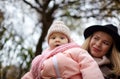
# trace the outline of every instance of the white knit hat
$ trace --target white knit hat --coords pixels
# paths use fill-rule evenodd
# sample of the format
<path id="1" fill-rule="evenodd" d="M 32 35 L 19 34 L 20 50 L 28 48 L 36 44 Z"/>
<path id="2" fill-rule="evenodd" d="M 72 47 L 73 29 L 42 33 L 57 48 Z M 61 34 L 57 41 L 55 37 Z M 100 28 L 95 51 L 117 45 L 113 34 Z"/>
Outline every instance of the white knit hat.
<path id="1" fill-rule="evenodd" d="M 50 27 L 47 33 L 46 39 L 47 41 L 48 42 L 50 35 L 55 32 L 59 32 L 65 34 L 67 37 L 69 41 L 70 42 L 71 42 L 70 33 L 70 29 L 65 25 L 63 21 L 54 21 Z"/>

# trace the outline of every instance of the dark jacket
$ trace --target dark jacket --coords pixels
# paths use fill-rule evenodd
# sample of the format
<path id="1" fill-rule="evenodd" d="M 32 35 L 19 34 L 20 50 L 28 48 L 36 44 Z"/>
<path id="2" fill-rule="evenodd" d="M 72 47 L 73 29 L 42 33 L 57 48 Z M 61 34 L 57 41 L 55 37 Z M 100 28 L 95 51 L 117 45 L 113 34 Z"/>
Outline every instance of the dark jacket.
<path id="1" fill-rule="evenodd" d="M 120 78 L 118 78 L 118 76 L 113 73 L 109 66 L 105 65 L 101 66 L 100 67 L 100 68 L 105 78 L 105 79 L 120 79 Z"/>
<path id="2" fill-rule="evenodd" d="M 115 75 L 115 74 L 112 70 L 112 66 L 109 59 L 105 56 L 101 57 L 103 58 L 94 58 L 95 60 L 98 64 L 102 72 L 104 77 L 106 78 L 104 79 L 120 79 L 120 76 Z"/>

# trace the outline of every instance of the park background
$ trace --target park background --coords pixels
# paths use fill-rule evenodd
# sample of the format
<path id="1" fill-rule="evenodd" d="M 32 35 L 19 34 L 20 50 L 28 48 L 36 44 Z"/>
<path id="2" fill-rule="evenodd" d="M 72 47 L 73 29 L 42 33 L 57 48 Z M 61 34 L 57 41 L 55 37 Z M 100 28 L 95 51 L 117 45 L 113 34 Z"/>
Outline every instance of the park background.
<path id="1" fill-rule="evenodd" d="M 100 24 L 102 25 L 111 23 L 115 25 L 120 29 L 120 0 L 0 0 L 0 79 L 20 79 L 22 75 L 23 75 L 28 71 L 30 67 L 31 61 L 34 57 L 38 55 L 47 47 L 47 43 L 45 42 L 45 38 L 47 31 L 54 20 L 60 20 L 64 21 L 66 25 L 70 28 L 71 32 L 71 36 L 74 40 L 77 43 L 81 45 L 82 44 L 84 40 L 83 33 L 84 29 L 91 25 Z"/>

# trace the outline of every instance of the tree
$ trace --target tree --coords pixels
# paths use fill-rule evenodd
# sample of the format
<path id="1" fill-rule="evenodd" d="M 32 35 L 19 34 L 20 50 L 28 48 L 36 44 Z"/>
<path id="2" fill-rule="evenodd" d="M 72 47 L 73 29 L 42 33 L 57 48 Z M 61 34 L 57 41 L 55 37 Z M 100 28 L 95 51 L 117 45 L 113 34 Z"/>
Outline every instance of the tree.
<path id="1" fill-rule="evenodd" d="M 118 23 L 118 25 L 120 25 L 119 20 L 120 22 L 120 1 L 118 0 L 1 0 L 0 3 L 0 10 L 3 11 L 4 18 L 0 28 L 0 55 L 1 57 L 0 63 L 3 63 L 4 60 L 2 58 L 4 58 L 3 55 L 6 54 L 8 60 L 6 60 L 7 64 L 7 65 L 11 65 L 14 63 L 11 63 L 14 59 L 15 54 L 19 60 L 19 61 L 17 64 L 19 65 L 20 73 L 19 77 L 26 72 L 27 72 L 30 66 L 30 64 L 34 56 L 41 54 L 42 48 L 43 43 L 44 45 L 44 40 L 48 30 L 52 22 L 56 19 L 64 20 L 65 22 L 72 30 L 77 28 L 77 32 L 80 32 L 80 34 L 82 30 L 78 30 L 83 27 L 81 26 L 88 23 L 85 23 L 85 22 L 97 20 L 96 22 L 98 22 L 95 24 L 100 24 L 104 21 L 109 21 L 110 24 L 112 21 Z M 22 27 L 26 20 L 26 16 L 27 18 L 29 17 L 30 18 L 35 22 L 33 30 L 34 29 L 36 32 L 36 29 L 41 29 L 41 32 L 37 32 L 39 33 L 38 42 L 32 46 L 30 46 L 34 41 L 28 38 L 31 37 L 32 37 L 34 33 L 30 33 L 32 34 L 28 36 L 25 36 L 23 32 L 20 28 L 18 29 L 13 28 L 16 27 Z M 8 13 L 7 15 L 7 11 L 9 11 L 12 13 Z M 37 19 L 33 19 L 33 16 L 37 17 L 35 18 Z M 27 42 L 27 46 L 29 47 L 26 47 L 26 40 Z M 13 18 L 15 17 L 21 17 L 19 18 Z M 18 15 L 19 16 L 14 16 L 14 15 Z M 12 8 L 12 9 L 10 8 L 11 6 Z M 34 46 L 36 45 L 36 47 L 34 47 Z M 14 60 L 17 61 L 17 60 L 18 59 Z M 34 49 L 34 48 L 35 48 L 35 52 Z M 7 10 L 6 8 L 7 6 Z M 18 9 L 18 13 L 17 11 Z M 83 25 L 82 23 L 83 21 Z"/>
<path id="2" fill-rule="evenodd" d="M 34 5 L 28 1 L 27 0 L 23 0 L 24 2 L 30 6 L 31 6 L 31 8 L 36 10 L 39 13 L 40 17 L 39 22 L 42 23 L 42 33 L 38 41 L 38 43 L 36 47 L 36 50 L 35 55 L 37 55 L 41 53 L 42 51 L 42 44 L 46 35 L 47 31 L 49 28 L 51 24 L 55 18 L 55 15 L 61 11 L 62 13 L 58 16 L 61 17 L 71 17 L 75 19 L 89 18 L 93 17 L 91 18 L 97 18 L 95 19 L 101 20 L 107 18 L 115 18 L 119 20 L 120 20 L 120 18 L 119 18 L 115 15 L 120 13 L 120 1 L 118 0 L 101 0 L 103 1 L 99 0 L 90 0 L 86 1 L 82 0 L 59 0 L 61 1 L 53 0 L 36 0 L 33 2 L 37 5 Z"/>

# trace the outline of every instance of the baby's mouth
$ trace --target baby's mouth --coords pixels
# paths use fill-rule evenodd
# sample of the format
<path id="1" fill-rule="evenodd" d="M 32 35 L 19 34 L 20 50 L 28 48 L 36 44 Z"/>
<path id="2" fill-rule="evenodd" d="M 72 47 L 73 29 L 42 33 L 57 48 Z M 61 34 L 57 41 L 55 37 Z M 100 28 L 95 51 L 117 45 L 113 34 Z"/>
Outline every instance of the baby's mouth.
<path id="1" fill-rule="evenodd" d="M 58 44 L 54 46 L 56 46 L 56 47 L 61 45 Z"/>

